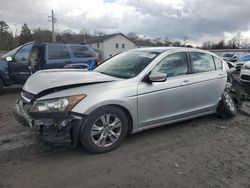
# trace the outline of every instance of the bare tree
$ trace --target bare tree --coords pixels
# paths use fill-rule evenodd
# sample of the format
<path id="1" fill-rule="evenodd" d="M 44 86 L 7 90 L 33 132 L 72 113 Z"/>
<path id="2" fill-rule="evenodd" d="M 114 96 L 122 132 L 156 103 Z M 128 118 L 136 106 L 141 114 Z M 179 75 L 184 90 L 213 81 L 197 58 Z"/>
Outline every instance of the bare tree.
<path id="1" fill-rule="evenodd" d="M 132 40 L 135 41 L 139 40 L 139 38 L 138 34 L 134 32 L 131 32 L 126 35 L 126 36 Z"/>
<path id="2" fill-rule="evenodd" d="M 7 32 L 8 32 L 9 28 L 8 24 L 4 21 L 2 19 L 0 22 L 0 32 L 1 34 Z"/>

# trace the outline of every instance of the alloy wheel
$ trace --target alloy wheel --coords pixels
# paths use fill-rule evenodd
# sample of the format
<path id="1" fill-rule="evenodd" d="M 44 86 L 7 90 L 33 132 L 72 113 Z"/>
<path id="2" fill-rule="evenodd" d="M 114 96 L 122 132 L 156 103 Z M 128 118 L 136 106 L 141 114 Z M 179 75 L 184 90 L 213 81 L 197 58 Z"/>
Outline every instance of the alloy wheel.
<path id="1" fill-rule="evenodd" d="M 122 124 L 120 118 L 114 114 L 105 114 L 101 116 L 100 116 L 91 127 L 91 136 L 92 140 L 97 146 L 102 147 L 107 147 L 113 145 L 119 138 L 121 134 L 122 128 Z"/>

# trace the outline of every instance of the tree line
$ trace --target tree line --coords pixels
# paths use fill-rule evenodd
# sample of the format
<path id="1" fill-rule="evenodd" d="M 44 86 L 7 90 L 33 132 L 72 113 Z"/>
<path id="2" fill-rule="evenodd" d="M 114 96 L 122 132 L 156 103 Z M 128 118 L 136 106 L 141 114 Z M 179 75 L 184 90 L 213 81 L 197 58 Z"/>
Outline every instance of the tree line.
<path id="1" fill-rule="evenodd" d="M 0 20 L 0 51 L 2 50 L 7 51 L 12 49 L 18 46 L 30 41 L 45 42 L 52 42 L 52 33 L 50 30 L 39 28 L 31 30 L 25 22 L 20 28 L 16 27 L 14 32 L 4 20 Z M 91 41 L 91 38 L 97 36 L 102 36 L 106 34 L 106 33 L 100 31 L 96 31 L 92 34 L 86 31 L 87 30 L 82 30 L 78 33 L 73 32 L 70 30 L 64 30 L 66 31 L 56 33 L 56 42 L 73 43 L 83 43 L 87 41 Z M 239 34 L 226 41 L 222 40 L 218 42 L 214 42 L 208 41 L 204 42 L 199 48 L 206 49 L 229 49 L 246 48 L 250 47 L 250 43 Z M 128 38 L 134 41 L 140 41 L 149 42 L 156 46 L 165 46 L 188 47 L 194 47 L 188 43 L 187 37 L 184 37 L 184 39 L 179 41 L 173 41 L 166 37 L 164 38 L 147 38 L 146 36 L 142 36 L 134 32 L 131 32 L 126 34 Z"/>

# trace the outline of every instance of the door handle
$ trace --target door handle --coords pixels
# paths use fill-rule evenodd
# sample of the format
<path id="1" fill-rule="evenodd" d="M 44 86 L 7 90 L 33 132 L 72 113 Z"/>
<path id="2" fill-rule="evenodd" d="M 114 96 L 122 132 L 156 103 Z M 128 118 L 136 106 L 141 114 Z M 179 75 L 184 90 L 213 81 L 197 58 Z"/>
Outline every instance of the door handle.
<path id="1" fill-rule="evenodd" d="M 181 85 L 183 86 L 186 85 L 190 84 L 192 82 L 189 80 L 184 80 Z"/>

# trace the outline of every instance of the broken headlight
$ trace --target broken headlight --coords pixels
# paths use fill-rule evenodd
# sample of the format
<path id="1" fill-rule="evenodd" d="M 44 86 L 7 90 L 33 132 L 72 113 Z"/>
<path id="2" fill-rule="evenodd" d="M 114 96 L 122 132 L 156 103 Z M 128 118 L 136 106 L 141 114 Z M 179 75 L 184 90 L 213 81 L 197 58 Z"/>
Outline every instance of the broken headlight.
<path id="1" fill-rule="evenodd" d="M 85 95 L 78 95 L 76 96 L 72 96 L 61 98 L 52 99 L 48 100 L 36 101 L 33 105 L 30 110 L 31 113 L 38 112 L 45 113 L 62 112 L 68 112 L 79 102 L 87 96 Z"/>

